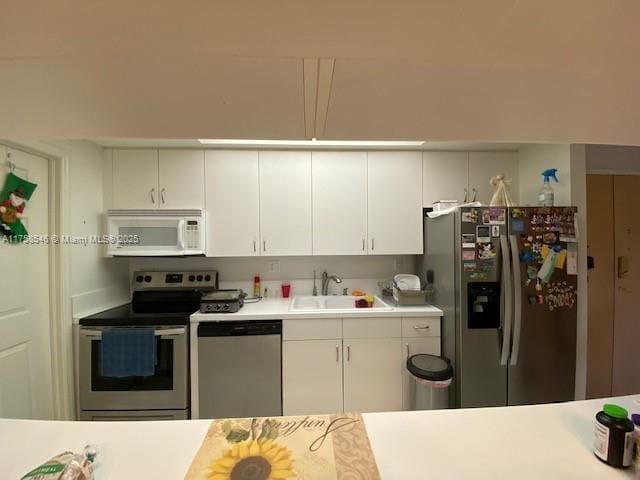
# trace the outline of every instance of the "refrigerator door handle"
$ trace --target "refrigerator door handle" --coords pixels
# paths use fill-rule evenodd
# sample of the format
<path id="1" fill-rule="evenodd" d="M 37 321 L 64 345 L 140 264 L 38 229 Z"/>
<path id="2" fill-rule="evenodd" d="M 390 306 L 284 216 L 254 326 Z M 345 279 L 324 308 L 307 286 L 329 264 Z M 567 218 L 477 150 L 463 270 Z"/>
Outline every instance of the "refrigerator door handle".
<path id="1" fill-rule="evenodd" d="M 519 353 L 520 340 L 522 317 L 522 288 L 520 270 L 519 257 L 518 240 L 516 235 L 510 235 L 511 253 L 512 258 L 514 301 L 514 315 L 513 342 L 510 363 L 511 367 L 517 365 Z"/>
<path id="2" fill-rule="evenodd" d="M 501 253 L 502 273 L 504 289 L 505 293 L 504 318 L 502 333 L 502 343 L 500 365 L 505 367 L 508 363 L 510 346 L 513 317 L 513 289 L 510 252 L 508 239 L 507 235 L 501 235 L 500 238 Z"/>

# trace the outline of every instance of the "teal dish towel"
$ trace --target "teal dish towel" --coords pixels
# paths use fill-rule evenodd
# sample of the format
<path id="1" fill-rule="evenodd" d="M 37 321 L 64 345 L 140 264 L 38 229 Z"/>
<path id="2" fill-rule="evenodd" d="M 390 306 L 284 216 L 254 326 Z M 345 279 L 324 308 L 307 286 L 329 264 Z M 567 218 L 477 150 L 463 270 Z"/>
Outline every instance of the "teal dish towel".
<path id="1" fill-rule="evenodd" d="M 120 329 L 103 329 L 101 343 L 101 375 L 105 377 L 115 377 L 119 378 L 137 376 L 147 377 L 155 374 L 156 356 L 156 343 L 155 330 L 151 328 L 134 328 Z"/>

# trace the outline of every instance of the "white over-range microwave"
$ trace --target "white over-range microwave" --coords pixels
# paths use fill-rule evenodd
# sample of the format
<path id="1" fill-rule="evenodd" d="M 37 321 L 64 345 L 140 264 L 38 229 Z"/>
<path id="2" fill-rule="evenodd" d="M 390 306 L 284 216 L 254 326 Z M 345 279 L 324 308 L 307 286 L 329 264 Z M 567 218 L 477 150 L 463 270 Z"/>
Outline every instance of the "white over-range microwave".
<path id="1" fill-rule="evenodd" d="M 107 256 L 170 256 L 203 255 L 205 251 L 205 212 L 201 210 L 108 210 L 107 215 L 108 244 L 107 251 Z"/>

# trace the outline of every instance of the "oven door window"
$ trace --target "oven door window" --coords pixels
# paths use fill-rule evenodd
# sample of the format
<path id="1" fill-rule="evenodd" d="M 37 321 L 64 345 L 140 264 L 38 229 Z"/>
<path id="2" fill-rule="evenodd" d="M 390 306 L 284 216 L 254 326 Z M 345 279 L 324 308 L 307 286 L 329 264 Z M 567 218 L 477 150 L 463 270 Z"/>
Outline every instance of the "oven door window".
<path id="1" fill-rule="evenodd" d="M 157 337 L 156 352 L 157 356 L 155 370 L 153 375 L 145 377 L 140 376 L 120 377 L 122 378 L 101 376 L 101 340 L 91 340 L 91 391 L 169 391 L 173 390 L 174 373 L 174 340 Z"/>

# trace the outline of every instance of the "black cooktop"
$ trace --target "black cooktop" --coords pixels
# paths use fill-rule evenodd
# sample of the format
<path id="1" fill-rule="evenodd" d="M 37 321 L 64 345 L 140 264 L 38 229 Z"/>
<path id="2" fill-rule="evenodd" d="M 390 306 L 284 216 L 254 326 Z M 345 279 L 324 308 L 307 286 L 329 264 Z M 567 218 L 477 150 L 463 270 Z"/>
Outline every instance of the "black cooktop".
<path id="1" fill-rule="evenodd" d="M 189 325 L 189 315 L 197 311 L 197 307 L 188 313 L 183 312 L 153 313 L 138 313 L 134 312 L 131 303 L 121 306 L 80 319 L 79 323 L 83 326 L 149 326 L 172 325 Z"/>

